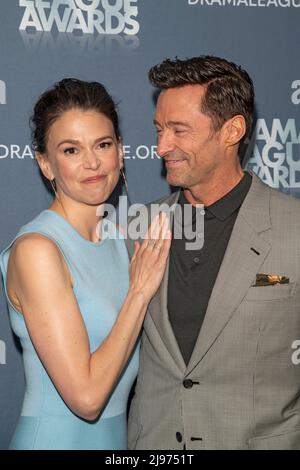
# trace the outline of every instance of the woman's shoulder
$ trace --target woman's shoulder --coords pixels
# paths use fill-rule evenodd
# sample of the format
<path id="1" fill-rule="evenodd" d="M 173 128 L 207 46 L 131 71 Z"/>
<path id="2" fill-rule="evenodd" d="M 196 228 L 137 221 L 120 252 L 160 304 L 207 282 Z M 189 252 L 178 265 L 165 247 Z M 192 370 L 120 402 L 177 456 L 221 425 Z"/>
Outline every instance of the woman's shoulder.
<path id="1" fill-rule="evenodd" d="M 44 210 L 28 222 L 23 225 L 19 230 L 18 234 L 16 235 L 18 236 L 23 233 L 42 229 L 46 230 L 51 226 L 52 220 L 52 211 L 48 210 Z"/>
<path id="2" fill-rule="evenodd" d="M 32 248 L 39 247 L 54 247 L 64 239 L 66 232 L 66 228 L 61 221 L 59 217 L 56 217 L 52 210 L 44 210 L 31 220 L 21 227 L 15 237 L 11 242 L 10 247 L 18 245 L 27 246 Z"/>
<path id="3" fill-rule="evenodd" d="M 27 233 L 16 239 L 11 249 L 8 265 L 8 272 L 16 274 L 20 279 L 27 279 L 29 284 L 31 283 L 40 282 L 41 277 L 44 279 L 53 274 L 50 273 L 56 273 L 56 276 L 62 275 L 62 278 L 70 280 L 71 285 L 73 285 L 72 277 L 65 263 L 63 255 L 54 241 L 43 235 L 38 233 Z"/>
<path id="4" fill-rule="evenodd" d="M 23 232 L 25 233 L 20 233 L 13 243 L 12 248 L 14 250 L 22 248 L 24 250 L 34 251 L 38 251 L 46 249 L 51 249 L 56 246 L 55 242 L 46 235 L 42 233 L 34 232 Z"/>
<path id="5" fill-rule="evenodd" d="M 43 225 L 45 228 L 45 217 L 44 213 L 48 211 L 43 211 L 35 217 L 30 221 L 21 226 L 18 230 L 16 234 L 10 241 L 2 251 L 1 254 L 3 257 L 5 253 L 9 253 L 14 246 L 24 244 L 26 239 L 26 244 L 30 243 L 34 240 L 37 240 L 41 238 L 41 235 L 39 238 L 37 235 L 41 234 L 43 230 L 42 231 Z"/>
<path id="6" fill-rule="evenodd" d="M 16 235 L 7 247 L 3 250 L 1 254 L 3 258 L 10 258 L 10 262 L 19 261 L 31 261 L 35 259 L 40 259 L 40 261 L 47 256 L 60 256 L 55 237 L 52 236 L 50 218 L 51 220 L 51 211 L 44 210 L 33 219 L 21 227 Z"/>
<path id="7" fill-rule="evenodd" d="M 12 245 L 10 255 L 10 262 L 13 263 L 31 266 L 35 261 L 40 264 L 47 263 L 51 260 L 57 259 L 61 259 L 61 255 L 56 243 L 45 235 L 32 232 L 34 233 L 24 233 L 17 238 Z"/>

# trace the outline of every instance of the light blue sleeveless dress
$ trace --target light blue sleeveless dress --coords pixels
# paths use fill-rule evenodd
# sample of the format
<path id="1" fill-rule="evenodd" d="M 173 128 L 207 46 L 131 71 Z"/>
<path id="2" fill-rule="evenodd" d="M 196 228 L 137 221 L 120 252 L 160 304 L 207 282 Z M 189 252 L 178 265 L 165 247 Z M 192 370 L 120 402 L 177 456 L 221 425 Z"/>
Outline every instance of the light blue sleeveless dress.
<path id="1" fill-rule="evenodd" d="M 87 449 L 93 450 L 102 449 L 127 449 L 126 423 L 126 410 L 129 393 L 138 370 L 139 341 L 137 344 L 126 367 L 98 419 L 92 422 L 86 421 L 75 415 L 67 406 L 56 389 L 39 358 L 30 339 L 23 317 L 13 306 L 7 297 L 10 319 L 13 331 L 19 337 L 22 346 L 26 383 L 26 390 L 20 418 L 9 449 L 64 449 L 68 450 Z M 68 221 L 53 211 L 45 210 L 28 224 L 22 227 L 13 241 L 1 254 L 0 263 L 6 292 L 6 271 L 11 247 L 15 239 L 26 233 L 39 233 L 54 241 L 64 257 L 73 279 L 73 288 L 89 337 L 91 352 L 95 351 L 108 335 L 115 322 L 126 295 L 129 285 L 129 277 L 128 270 L 129 260 L 124 240 L 121 234 L 111 222 L 104 220 L 102 227 L 102 240 L 96 244 L 83 238 Z"/>

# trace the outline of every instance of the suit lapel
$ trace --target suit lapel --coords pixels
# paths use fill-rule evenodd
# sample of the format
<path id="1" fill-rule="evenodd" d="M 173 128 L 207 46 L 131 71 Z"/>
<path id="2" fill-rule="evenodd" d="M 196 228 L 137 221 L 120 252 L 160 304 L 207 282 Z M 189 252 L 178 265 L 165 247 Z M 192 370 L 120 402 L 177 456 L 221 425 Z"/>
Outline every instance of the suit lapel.
<path id="1" fill-rule="evenodd" d="M 191 372 L 202 359 L 218 337 L 241 302 L 259 270 L 270 249 L 270 245 L 263 237 L 263 233 L 270 229 L 270 221 L 269 206 L 270 200 L 269 189 L 254 174 L 251 187 L 240 210 L 212 292 L 203 324 L 187 369 L 187 373 Z"/>
<path id="2" fill-rule="evenodd" d="M 169 261 L 168 261 L 165 274 L 161 284 L 156 294 L 150 303 L 148 309 L 150 315 L 164 344 L 171 355 L 178 368 L 184 372 L 186 368 L 186 366 L 181 354 L 179 347 L 169 320 L 167 306 L 168 281 L 169 277 Z M 162 202 L 171 206 L 177 203 L 180 192 L 176 192 Z M 170 225 L 173 226 L 173 212 L 170 213 Z M 145 326 L 146 326 L 148 320 L 146 317 Z"/>

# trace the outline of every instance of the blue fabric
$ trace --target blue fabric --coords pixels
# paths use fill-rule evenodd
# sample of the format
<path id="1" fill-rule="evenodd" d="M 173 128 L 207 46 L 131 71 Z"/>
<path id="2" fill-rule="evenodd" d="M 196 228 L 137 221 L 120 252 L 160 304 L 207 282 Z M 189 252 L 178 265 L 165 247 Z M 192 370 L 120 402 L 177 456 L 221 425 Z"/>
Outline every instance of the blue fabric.
<path id="1" fill-rule="evenodd" d="M 139 342 L 99 418 L 93 422 L 85 421 L 74 414 L 65 403 L 59 394 L 38 357 L 29 336 L 23 317 L 13 306 L 7 296 L 10 319 L 13 331 L 19 337 L 23 350 L 23 357 L 26 380 L 26 388 L 21 415 L 10 446 L 14 449 L 126 449 L 126 408 L 129 393 L 138 369 Z M 16 238 L 27 233 L 39 233 L 54 241 L 64 257 L 73 279 L 73 288 L 89 337 L 91 353 L 97 349 L 109 333 L 116 320 L 129 286 L 128 255 L 123 237 L 111 222 L 103 220 L 101 241 L 96 243 L 86 240 L 62 217 L 53 211 L 45 210 L 28 224 L 22 227 L 13 241 L 1 254 L 0 262 L 6 292 L 6 271 L 11 247 Z"/>

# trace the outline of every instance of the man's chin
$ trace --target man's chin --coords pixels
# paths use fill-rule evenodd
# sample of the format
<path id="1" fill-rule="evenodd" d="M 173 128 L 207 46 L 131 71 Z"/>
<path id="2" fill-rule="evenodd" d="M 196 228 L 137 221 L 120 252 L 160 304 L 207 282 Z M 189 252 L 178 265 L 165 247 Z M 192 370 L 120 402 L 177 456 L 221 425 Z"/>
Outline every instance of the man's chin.
<path id="1" fill-rule="evenodd" d="M 170 186 L 179 187 L 183 186 L 183 182 L 182 179 L 178 178 L 174 177 L 176 176 L 172 176 L 168 174 L 167 174 L 166 178 L 167 182 Z"/>

